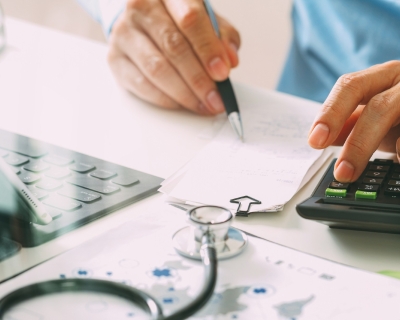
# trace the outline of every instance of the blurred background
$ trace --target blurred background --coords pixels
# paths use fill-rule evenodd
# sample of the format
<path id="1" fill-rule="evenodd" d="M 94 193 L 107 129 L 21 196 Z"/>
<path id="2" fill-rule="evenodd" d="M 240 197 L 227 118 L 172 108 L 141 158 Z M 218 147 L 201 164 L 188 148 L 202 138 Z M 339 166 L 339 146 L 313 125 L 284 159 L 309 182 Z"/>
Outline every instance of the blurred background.
<path id="1" fill-rule="evenodd" d="M 270 89 L 274 89 L 279 78 L 280 73 L 284 63 L 292 34 L 290 20 L 291 0 L 212 0 L 213 8 L 230 21 L 240 31 L 242 39 L 242 46 L 239 54 L 240 58 L 240 66 L 232 72 L 232 79 L 236 81 Z M 44 26 L 106 43 L 106 39 L 99 24 L 92 19 L 80 6 L 75 0 L 0 0 L 6 16 L 20 19 Z"/>

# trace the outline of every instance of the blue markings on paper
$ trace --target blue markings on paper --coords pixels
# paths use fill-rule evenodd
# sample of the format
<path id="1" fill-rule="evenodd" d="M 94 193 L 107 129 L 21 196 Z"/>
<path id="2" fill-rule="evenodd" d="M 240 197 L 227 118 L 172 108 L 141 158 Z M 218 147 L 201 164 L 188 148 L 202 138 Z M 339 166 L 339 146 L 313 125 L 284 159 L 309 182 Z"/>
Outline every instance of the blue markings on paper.
<path id="1" fill-rule="evenodd" d="M 255 294 L 266 294 L 267 292 L 268 291 L 264 288 L 254 288 L 253 291 Z"/>
<path id="2" fill-rule="evenodd" d="M 66 275 L 65 274 L 60 274 L 59 276 L 61 279 L 65 279 L 66 277 Z"/>
<path id="3" fill-rule="evenodd" d="M 166 268 L 167 269 L 160 269 L 156 268 L 156 269 L 152 271 L 152 274 L 157 277 L 161 278 L 162 277 L 172 277 L 171 270 Z"/>
<path id="4" fill-rule="evenodd" d="M 174 299 L 172 298 L 164 298 L 163 301 L 164 304 L 172 304 L 174 301 Z"/>

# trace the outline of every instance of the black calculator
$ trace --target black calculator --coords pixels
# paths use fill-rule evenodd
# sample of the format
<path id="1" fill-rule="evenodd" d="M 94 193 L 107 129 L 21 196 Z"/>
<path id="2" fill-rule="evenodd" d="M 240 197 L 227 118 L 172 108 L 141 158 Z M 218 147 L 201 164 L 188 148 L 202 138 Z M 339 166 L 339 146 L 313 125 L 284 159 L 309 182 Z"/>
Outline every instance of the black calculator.
<path id="1" fill-rule="evenodd" d="M 334 179 L 333 172 L 335 163 L 337 159 L 334 159 L 311 196 L 303 202 L 297 205 L 296 209 L 299 215 L 304 218 L 318 221 L 327 225 L 332 228 L 336 228 L 393 233 L 400 233 L 400 164 L 394 163 L 393 160 L 383 159 L 377 159 L 369 162 L 364 171 L 358 180 L 352 183 L 342 183 Z"/>

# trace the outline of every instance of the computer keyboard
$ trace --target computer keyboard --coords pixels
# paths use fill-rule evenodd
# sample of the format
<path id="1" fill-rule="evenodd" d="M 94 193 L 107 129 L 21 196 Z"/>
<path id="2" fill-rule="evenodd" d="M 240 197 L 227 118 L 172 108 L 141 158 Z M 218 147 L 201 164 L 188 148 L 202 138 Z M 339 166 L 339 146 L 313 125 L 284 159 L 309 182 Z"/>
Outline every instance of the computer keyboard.
<path id="1" fill-rule="evenodd" d="M 14 219 L 10 220 L 11 225 L 7 226 L 9 237 L 26 247 L 36 246 L 118 209 L 135 202 L 155 193 L 159 187 L 162 180 L 161 178 L 80 153 L 0 129 L 0 155 L 9 165 L 20 179 L 26 184 L 33 195 L 40 200 L 54 220 L 45 226 Z M 4 236 L 4 222 L 2 236 Z"/>

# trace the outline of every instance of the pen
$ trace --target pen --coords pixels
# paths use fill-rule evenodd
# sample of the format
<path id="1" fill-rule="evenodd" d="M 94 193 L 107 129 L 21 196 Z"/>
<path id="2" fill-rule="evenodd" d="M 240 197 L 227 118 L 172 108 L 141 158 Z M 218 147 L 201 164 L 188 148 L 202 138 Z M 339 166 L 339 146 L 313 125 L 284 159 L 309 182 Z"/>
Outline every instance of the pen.
<path id="1" fill-rule="evenodd" d="M 243 141 L 243 129 L 239 109 L 233 88 L 228 77 L 225 81 L 217 81 L 216 84 L 219 91 L 224 104 L 227 115 L 231 125 L 241 140 Z M 216 17 L 208 0 L 204 0 L 204 4 L 207 12 L 211 21 L 213 28 L 219 38 L 220 34 L 218 23 Z"/>

